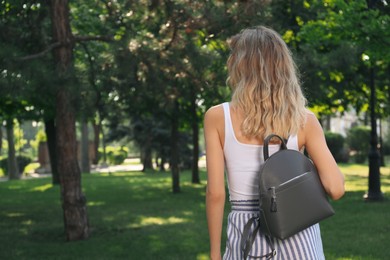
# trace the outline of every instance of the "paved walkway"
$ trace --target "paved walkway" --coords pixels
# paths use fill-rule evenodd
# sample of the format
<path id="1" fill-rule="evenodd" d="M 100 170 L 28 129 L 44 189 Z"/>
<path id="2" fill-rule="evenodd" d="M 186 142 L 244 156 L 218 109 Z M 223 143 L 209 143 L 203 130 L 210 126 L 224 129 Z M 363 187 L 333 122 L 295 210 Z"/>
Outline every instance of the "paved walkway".
<path id="1" fill-rule="evenodd" d="M 142 171 L 143 166 L 140 164 L 130 164 L 126 165 L 106 166 L 92 166 L 91 169 L 91 173 L 106 173 L 110 172 L 110 173 L 122 171 Z M 30 173 L 23 174 L 21 178 L 22 179 L 30 179 L 46 177 L 50 177 L 52 173 L 44 173 L 28 172 Z M 7 181 L 9 177 L 0 177 L 0 182 L 3 181 Z"/>
<path id="2" fill-rule="evenodd" d="M 139 163 L 139 159 L 126 159 L 123 165 L 105 166 L 99 165 L 95 166 L 95 165 L 91 167 L 91 173 L 106 173 L 133 171 L 142 171 L 143 167 L 143 165 Z M 21 179 L 30 179 L 46 177 L 50 177 L 52 173 L 41 173 L 39 174 L 35 172 L 30 172 L 26 174 L 23 174 Z M 199 167 L 204 169 L 205 165 L 205 160 L 199 160 Z M 3 181 L 8 181 L 8 177 L 0 177 L 0 182 Z"/>

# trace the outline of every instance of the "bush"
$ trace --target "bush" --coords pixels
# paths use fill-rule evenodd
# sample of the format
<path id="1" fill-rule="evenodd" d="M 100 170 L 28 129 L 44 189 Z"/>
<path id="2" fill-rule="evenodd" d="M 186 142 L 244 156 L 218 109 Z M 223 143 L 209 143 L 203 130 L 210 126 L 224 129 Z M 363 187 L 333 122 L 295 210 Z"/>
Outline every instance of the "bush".
<path id="1" fill-rule="evenodd" d="M 353 157 L 356 163 L 364 163 L 368 157 L 368 154 L 370 146 L 370 128 L 363 126 L 357 126 L 359 127 L 354 127 L 349 129 L 347 135 L 347 140 L 349 147 L 354 153 Z"/>
<path id="2" fill-rule="evenodd" d="M 108 146 L 110 147 L 106 147 L 106 149 L 107 163 L 111 165 L 119 165 L 123 163 L 128 156 L 128 152 L 126 148 L 124 147 L 116 147 Z M 103 159 L 103 153 L 102 149 L 99 149 L 99 160 Z"/>
<path id="3" fill-rule="evenodd" d="M 23 173 L 26 166 L 32 162 L 32 160 L 29 156 L 23 155 L 17 155 L 16 157 L 18 165 L 19 172 L 22 173 Z M 0 160 L 0 167 L 3 171 L 4 175 L 8 175 L 8 159 L 7 157 Z"/>
<path id="4" fill-rule="evenodd" d="M 4 175 L 8 175 L 8 170 L 7 172 L 8 165 L 8 161 L 7 157 L 3 157 L 0 161 L 0 167 L 2 170 Z"/>
<path id="5" fill-rule="evenodd" d="M 337 162 L 341 162 L 345 163 L 348 162 L 349 156 L 348 157 L 348 152 L 344 145 L 345 143 L 345 139 L 341 134 L 330 132 L 325 132 L 325 136 L 327 144 L 332 154 Z"/>

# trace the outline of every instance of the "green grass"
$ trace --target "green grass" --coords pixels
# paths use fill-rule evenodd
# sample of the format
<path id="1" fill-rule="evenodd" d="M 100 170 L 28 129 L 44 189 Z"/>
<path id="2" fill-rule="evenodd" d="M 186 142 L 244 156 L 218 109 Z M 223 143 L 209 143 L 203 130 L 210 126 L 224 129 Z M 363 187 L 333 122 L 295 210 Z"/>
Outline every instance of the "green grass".
<path id="1" fill-rule="evenodd" d="M 385 201 L 381 202 L 364 202 L 363 197 L 368 188 L 368 167 L 354 164 L 347 165 L 339 165 L 346 178 L 346 194 L 341 200 L 332 202 L 336 212 L 335 216 L 321 223 L 321 229 L 325 252 L 328 259 L 389 259 L 388 244 L 390 237 L 390 203 L 388 199 L 388 195 L 390 191 L 390 168 L 381 168 L 381 189 L 387 196 Z"/>
<path id="2" fill-rule="evenodd" d="M 90 238 L 84 241 L 72 242 L 65 242 L 60 201 L 59 186 L 51 186 L 51 178 L 0 182 L 0 259 L 208 259 L 208 239 L 204 200 L 205 194 L 205 172 L 201 173 L 202 183 L 198 185 L 190 184 L 190 172 L 182 172 L 181 177 L 181 194 L 171 194 L 171 178 L 169 173 L 151 173 L 130 172 L 126 173 L 83 175 L 83 188 L 88 201 L 88 213 L 91 231 Z M 366 203 L 362 198 L 367 189 L 367 166 L 355 165 L 340 165 L 346 176 L 347 193 L 343 199 L 332 203 L 336 211 L 335 216 L 320 223 L 325 253 L 328 259 L 389 259 L 388 244 L 390 240 L 390 205 L 389 200 L 379 203 Z M 382 191 L 388 194 L 390 190 L 390 168 L 382 168 Z"/>

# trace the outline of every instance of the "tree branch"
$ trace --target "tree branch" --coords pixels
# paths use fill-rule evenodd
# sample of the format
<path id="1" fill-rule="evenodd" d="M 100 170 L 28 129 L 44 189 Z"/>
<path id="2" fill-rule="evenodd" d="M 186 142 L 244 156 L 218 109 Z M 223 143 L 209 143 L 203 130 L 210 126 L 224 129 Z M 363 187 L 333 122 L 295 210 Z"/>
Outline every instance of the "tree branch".
<path id="1" fill-rule="evenodd" d="M 167 51 L 172 45 L 175 40 L 177 35 L 178 29 L 176 25 L 174 25 L 172 36 L 168 44 L 164 47 L 164 51 Z"/>
<path id="2" fill-rule="evenodd" d="M 16 59 L 19 61 L 25 61 L 34 59 L 42 57 L 52 50 L 56 48 L 61 46 L 63 44 L 59 42 L 55 42 L 55 43 L 50 44 L 46 49 L 38 53 L 29 55 L 22 57 Z"/>
<path id="3" fill-rule="evenodd" d="M 63 45 L 64 43 L 59 42 L 55 42 L 55 43 L 50 44 L 46 49 L 38 53 L 25 56 L 24 57 L 16 58 L 17 61 L 25 61 L 34 59 L 42 57 L 46 55 L 46 54 L 54 49 L 59 47 Z M 115 39 L 111 36 L 105 36 L 98 35 L 94 36 L 74 36 L 73 41 L 76 42 L 95 41 L 99 41 L 110 42 L 114 40 Z"/>
<path id="4" fill-rule="evenodd" d="M 114 41 L 114 38 L 111 36 L 100 35 L 88 36 L 79 36 L 75 35 L 74 38 L 75 42 L 95 41 L 100 41 L 109 42 Z"/>

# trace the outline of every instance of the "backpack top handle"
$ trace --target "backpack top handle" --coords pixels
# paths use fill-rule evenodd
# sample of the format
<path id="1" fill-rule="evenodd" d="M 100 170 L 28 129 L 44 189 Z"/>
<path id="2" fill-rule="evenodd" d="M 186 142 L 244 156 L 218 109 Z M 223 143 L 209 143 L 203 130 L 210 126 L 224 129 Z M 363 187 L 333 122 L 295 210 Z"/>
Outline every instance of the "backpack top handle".
<path id="1" fill-rule="evenodd" d="M 281 148 L 279 149 L 283 150 L 287 149 L 287 144 L 286 146 L 287 140 L 288 139 L 284 139 L 278 135 L 274 134 L 270 134 L 272 135 L 267 136 L 264 141 L 263 149 L 264 161 L 266 161 L 269 157 L 269 148 L 268 148 L 270 140 L 275 137 L 279 139 L 281 142 Z"/>

